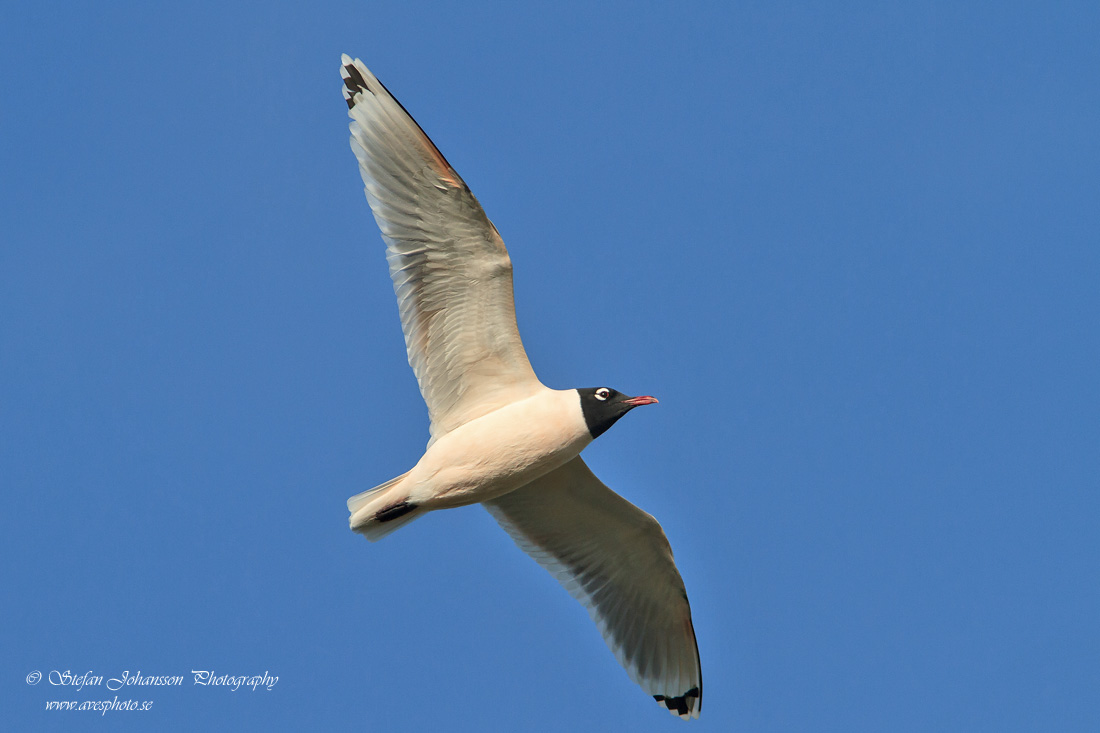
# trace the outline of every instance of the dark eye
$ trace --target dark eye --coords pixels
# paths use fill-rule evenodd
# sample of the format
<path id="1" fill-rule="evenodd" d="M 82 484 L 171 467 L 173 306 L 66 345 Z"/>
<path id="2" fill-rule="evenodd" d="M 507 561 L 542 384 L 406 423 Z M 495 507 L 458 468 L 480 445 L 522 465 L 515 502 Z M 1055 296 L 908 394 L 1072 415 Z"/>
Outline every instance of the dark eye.
<path id="1" fill-rule="evenodd" d="M 606 401 L 610 395 L 611 391 L 607 388 L 600 388 L 595 391 L 594 395 L 597 399 L 602 401 Z"/>

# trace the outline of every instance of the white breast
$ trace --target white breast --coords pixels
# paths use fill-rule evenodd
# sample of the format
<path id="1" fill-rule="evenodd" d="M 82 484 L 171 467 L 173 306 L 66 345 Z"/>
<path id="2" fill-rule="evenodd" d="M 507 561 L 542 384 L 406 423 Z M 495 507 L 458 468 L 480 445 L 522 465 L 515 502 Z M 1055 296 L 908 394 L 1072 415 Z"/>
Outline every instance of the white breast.
<path id="1" fill-rule="evenodd" d="M 508 405 L 463 425 L 436 440 L 408 476 L 405 484 L 411 487 L 409 500 L 430 510 L 480 502 L 495 498 L 522 486 L 576 457 L 592 439 L 582 414 L 579 395 L 575 390 L 560 391 L 544 388 L 533 396 Z"/>

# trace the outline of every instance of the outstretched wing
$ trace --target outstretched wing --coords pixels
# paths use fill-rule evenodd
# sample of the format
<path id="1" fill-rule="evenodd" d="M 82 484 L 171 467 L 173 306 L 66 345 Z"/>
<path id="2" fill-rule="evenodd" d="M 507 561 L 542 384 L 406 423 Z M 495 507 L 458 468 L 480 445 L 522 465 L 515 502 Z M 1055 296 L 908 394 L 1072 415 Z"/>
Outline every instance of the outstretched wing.
<path id="1" fill-rule="evenodd" d="M 558 579 L 565 588 L 587 608 L 609 646 L 633 680 L 671 712 L 683 718 L 698 717 L 701 709 L 702 683 L 700 661 L 685 587 L 674 563 L 671 548 L 657 520 L 605 486 L 579 457 L 517 490 L 483 504 L 519 546 Z"/>
<path id="2" fill-rule="evenodd" d="M 511 263 L 503 242 L 471 191 L 414 120 L 362 62 L 342 55 L 343 94 L 349 106 L 351 146 L 358 160 L 368 201 L 387 246 L 387 257 L 398 302 L 408 357 L 429 410 L 433 439 L 499 407 L 531 395 L 540 387 L 522 346 L 515 319 Z"/>

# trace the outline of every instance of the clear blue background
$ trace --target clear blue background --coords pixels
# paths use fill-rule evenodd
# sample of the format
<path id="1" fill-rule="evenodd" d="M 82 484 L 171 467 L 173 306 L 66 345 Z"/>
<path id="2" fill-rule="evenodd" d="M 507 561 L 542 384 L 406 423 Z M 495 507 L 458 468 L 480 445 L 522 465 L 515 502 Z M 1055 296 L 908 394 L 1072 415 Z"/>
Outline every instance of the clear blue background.
<path id="1" fill-rule="evenodd" d="M 690 594 L 705 676 L 703 719 L 690 727 L 715 731 L 1091 731 L 1100 729 L 1100 379 L 1100 17 L 1095 3 L 848 4 L 332 3 L 37 3 L 7 9 L 0 31 L 0 542 L 3 548 L 2 727 L 9 730 L 683 730 L 621 672 L 583 610 L 476 506 L 433 515 L 372 546 L 346 529 L 345 498 L 410 468 L 427 440 L 427 416 L 407 362 L 382 248 L 349 147 L 338 54 L 360 55 L 418 119 L 477 194 L 512 250 L 520 328 L 537 373 L 551 387 L 607 385 L 660 397 L 662 405 L 633 413 L 585 453 L 600 477 L 664 523 Z M 25 683 L 31 670 L 188 675 L 188 686 L 123 692 L 155 703 L 150 712 L 45 712 L 45 700 L 113 697 Z M 270 693 L 190 687 L 190 669 L 280 676 Z"/>

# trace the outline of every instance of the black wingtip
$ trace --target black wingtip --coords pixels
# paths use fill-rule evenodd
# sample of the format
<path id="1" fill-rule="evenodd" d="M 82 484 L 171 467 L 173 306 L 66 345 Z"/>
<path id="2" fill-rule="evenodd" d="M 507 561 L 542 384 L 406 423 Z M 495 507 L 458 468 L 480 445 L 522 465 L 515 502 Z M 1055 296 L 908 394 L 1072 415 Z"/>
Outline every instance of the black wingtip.
<path id="1" fill-rule="evenodd" d="M 656 701 L 663 704 L 671 711 L 683 717 L 691 714 L 695 710 L 697 700 L 700 696 L 700 691 L 698 687 L 693 687 L 680 696 L 672 697 L 667 697 L 663 695 L 655 695 L 653 696 Z"/>
<path id="2" fill-rule="evenodd" d="M 361 92 L 372 92 L 363 76 L 353 63 L 343 65 L 343 80 L 346 88 L 345 97 L 349 109 L 353 108 L 355 104 L 355 95 Z"/>

